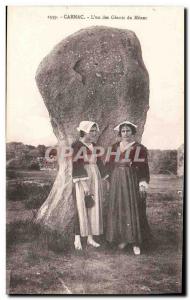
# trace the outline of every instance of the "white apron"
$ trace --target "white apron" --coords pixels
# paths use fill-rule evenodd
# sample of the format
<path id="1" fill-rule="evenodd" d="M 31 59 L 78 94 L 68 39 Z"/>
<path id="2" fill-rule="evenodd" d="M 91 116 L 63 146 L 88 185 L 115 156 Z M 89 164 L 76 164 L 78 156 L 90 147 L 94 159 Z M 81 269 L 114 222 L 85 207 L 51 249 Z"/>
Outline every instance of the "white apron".
<path id="1" fill-rule="evenodd" d="M 80 180 L 74 183 L 76 192 L 76 200 L 79 219 L 80 231 L 80 235 L 83 237 L 90 235 L 99 235 L 103 233 L 103 222 L 102 211 L 103 191 L 101 177 L 98 167 L 96 163 L 96 158 L 94 157 L 89 164 L 85 164 L 84 168 L 85 168 L 87 172 L 88 178 L 89 179 L 85 180 L 88 186 L 90 193 L 94 195 L 93 197 L 96 204 L 91 208 L 85 208 L 84 195 L 85 197 L 83 185 Z"/>

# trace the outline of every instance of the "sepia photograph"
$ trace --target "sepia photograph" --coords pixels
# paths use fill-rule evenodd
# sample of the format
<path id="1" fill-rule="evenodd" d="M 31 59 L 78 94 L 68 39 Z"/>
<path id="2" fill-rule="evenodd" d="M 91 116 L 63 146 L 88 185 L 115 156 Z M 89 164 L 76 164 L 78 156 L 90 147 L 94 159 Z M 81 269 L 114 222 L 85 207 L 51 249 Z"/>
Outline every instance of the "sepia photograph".
<path id="1" fill-rule="evenodd" d="M 6 220 L 6 294 L 11 295 L 180 295 L 184 294 L 184 163 L 184 81 L 185 9 L 181 6 L 7 6 L 6 11 L 7 26 L 6 35 Z"/>

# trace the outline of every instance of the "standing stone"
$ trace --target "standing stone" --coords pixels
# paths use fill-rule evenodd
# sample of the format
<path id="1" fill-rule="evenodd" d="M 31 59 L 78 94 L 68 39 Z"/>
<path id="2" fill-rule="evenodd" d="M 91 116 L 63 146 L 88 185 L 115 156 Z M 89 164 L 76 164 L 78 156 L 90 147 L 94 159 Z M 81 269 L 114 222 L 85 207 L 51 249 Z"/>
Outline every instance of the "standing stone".
<path id="1" fill-rule="evenodd" d="M 66 146 L 76 139 L 78 135 L 76 129 L 81 120 L 87 120 L 96 121 L 99 125 L 100 129 L 100 133 L 98 141 L 100 145 L 107 146 L 113 143 L 116 137 L 113 129 L 117 124 L 126 119 L 138 125 L 137 140 L 141 141 L 143 131 L 149 106 L 149 76 L 143 61 L 140 43 L 134 32 L 127 30 L 99 26 L 83 29 L 68 37 L 62 41 L 43 59 L 38 68 L 36 76 L 36 82 L 50 116 L 50 120 L 55 134 L 59 142 L 61 141 Z M 73 214 L 72 210 L 73 206 L 71 193 L 72 189 L 71 166 L 70 162 L 61 159 L 59 172 L 56 181 L 61 175 L 62 185 L 60 191 L 55 180 L 52 195 L 46 203 L 55 202 L 56 197 L 56 203 L 64 203 L 62 208 L 63 221 L 60 225 L 61 230 L 65 231 L 67 226 L 71 222 Z M 39 210 L 38 218 L 41 219 L 41 214 Z M 48 217 L 44 223 L 48 225 Z"/>

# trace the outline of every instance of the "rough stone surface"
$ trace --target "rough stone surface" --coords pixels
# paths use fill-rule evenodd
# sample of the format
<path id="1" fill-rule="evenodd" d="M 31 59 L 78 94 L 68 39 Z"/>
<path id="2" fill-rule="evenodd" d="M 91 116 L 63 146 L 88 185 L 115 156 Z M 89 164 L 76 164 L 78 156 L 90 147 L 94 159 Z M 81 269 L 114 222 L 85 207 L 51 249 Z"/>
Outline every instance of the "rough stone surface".
<path id="1" fill-rule="evenodd" d="M 81 120 L 87 120 L 96 121 L 99 125 L 100 129 L 99 144 L 105 146 L 112 144 L 115 140 L 113 129 L 117 124 L 126 119 L 137 124 L 138 128 L 137 138 L 140 142 L 144 127 L 149 106 L 149 75 L 143 62 L 140 44 L 134 32 L 127 30 L 98 26 L 81 30 L 61 41 L 43 60 L 39 66 L 37 71 L 36 78 L 37 85 L 42 96 L 49 113 L 52 126 L 61 148 L 77 138 L 78 134 L 76 128 Z M 72 224 L 75 210 L 72 198 L 72 179 L 71 175 L 72 165 L 70 161 L 63 159 L 59 157 L 59 171 L 51 192 L 44 204 L 38 212 L 37 220 L 51 228 L 58 229 L 63 232 L 68 231 L 68 228 L 72 228 Z"/>
<path id="2" fill-rule="evenodd" d="M 140 43 L 134 32 L 127 30 L 98 26 L 81 30 L 61 41 L 43 60 L 39 66 L 36 76 L 37 85 L 43 98 L 50 115 L 52 125 L 54 132 L 58 139 L 62 136 L 67 140 L 71 141 L 77 137 L 76 128 L 81 120 L 90 120 L 98 122 L 100 129 L 100 134 L 99 143 L 106 145 L 112 143 L 114 135 L 113 128 L 120 122 L 127 119 L 138 125 L 138 132 L 137 137 L 140 141 L 143 132 L 147 111 L 149 107 L 149 77 L 145 66 L 143 62 Z"/>

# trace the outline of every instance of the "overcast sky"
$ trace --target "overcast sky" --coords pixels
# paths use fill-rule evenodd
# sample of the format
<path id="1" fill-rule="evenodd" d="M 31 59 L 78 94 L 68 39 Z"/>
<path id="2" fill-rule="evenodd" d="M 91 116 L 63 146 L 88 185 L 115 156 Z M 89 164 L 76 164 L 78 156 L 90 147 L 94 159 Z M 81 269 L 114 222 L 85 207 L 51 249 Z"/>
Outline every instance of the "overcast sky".
<path id="1" fill-rule="evenodd" d="M 9 7 L 8 14 L 7 86 L 7 142 L 14 141 L 19 141 L 28 144 L 36 145 L 41 144 L 52 145 L 57 142 L 50 124 L 48 112 L 44 104 L 35 82 L 35 74 L 38 66 L 42 59 L 51 51 L 54 46 L 67 36 L 82 28 L 94 25 L 101 25 L 119 28 L 126 28 L 135 32 L 140 41 L 142 49 L 143 59 L 149 73 L 150 79 L 150 109 L 148 114 L 142 141 L 149 149 L 177 149 L 183 142 L 183 135 L 184 83 L 183 74 L 184 70 L 183 9 L 172 7 L 155 7 L 157 8 L 145 7 L 138 8 L 132 7 L 105 7 L 107 8 L 93 7 L 89 8 L 83 7 L 17 7 Z M 82 20 L 73 20 L 61 18 L 54 20 L 48 19 L 48 15 L 53 15 L 62 16 L 65 14 L 84 14 L 85 16 L 96 15 L 100 16 L 104 15 L 131 16 L 140 16 L 147 17 L 147 20 L 92 20 L 88 19 Z"/>

